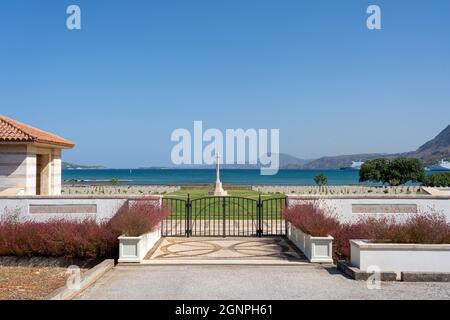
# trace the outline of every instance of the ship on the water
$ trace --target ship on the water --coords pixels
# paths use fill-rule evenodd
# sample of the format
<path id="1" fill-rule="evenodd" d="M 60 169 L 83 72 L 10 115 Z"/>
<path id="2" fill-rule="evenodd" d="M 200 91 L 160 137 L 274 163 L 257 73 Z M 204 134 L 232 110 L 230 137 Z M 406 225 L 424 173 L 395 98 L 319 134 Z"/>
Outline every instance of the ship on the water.
<path id="1" fill-rule="evenodd" d="M 348 167 L 343 167 L 339 169 L 341 170 L 360 170 L 362 165 L 365 163 L 362 161 L 352 161 L 352 164 Z"/>
<path id="2" fill-rule="evenodd" d="M 445 160 L 441 160 L 438 164 L 432 165 L 427 167 L 427 170 L 430 171 L 450 171 L 450 162 Z"/>

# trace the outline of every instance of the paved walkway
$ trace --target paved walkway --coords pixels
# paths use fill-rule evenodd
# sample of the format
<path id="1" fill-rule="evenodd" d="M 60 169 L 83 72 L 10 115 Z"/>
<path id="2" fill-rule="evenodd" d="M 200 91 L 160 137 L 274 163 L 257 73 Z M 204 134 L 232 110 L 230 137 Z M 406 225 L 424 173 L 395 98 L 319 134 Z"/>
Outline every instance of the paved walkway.
<path id="1" fill-rule="evenodd" d="M 417 299 L 450 299 L 450 283 L 382 283 L 379 290 L 368 290 L 366 283 L 352 280 L 343 275 L 333 266 L 323 266 L 307 263 L 304 257 L 285 238 L 165 238 L 155 251 L 150 253 L 145 264 L 134 266 L 119 266 L 110 271 L 93 286 L 84 292 L 78 299 L 136 299 L 203 300 L 226 299 L 238 300 L 245 299 Z"/>
<path id="2" fill-rule="evenodd" d="M 295 248 L 289 241 L 282 237 L 244 238 L 164 238 L 156 250 L 149 253 L 144 263 L 149 264 L 304 264 L 308 262 L 302 253 Z"/>
<path id="3" fill-rule="evenodd" d="M 78 298 L 83 299 L 160 299 L 179 300 L 183 299 L 202 300 L 227 299 L 372 299 L 450 299 L 450 283 L 382 283 L 380 290 L 369 290 L 364 282 L 360 282 L 348 279 L 333 268 L 326 268 L 314 265 L 292 266 L 256 266 L 242 265 L 222 266 L 176 265 L 168 266 L 149 265 L 133 267 L 117 267 L 107 274 Z"/>

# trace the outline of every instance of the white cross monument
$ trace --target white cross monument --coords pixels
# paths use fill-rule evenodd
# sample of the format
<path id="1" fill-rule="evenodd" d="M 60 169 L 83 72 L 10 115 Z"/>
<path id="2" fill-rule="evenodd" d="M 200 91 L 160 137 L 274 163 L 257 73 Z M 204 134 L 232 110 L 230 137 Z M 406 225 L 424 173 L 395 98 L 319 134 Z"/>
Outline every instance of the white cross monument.
<path id="1" fill-rule="evenodd" d="M 223 188 L 220 179 L 220 156 L 218 152 L 216 155 L 216 180 L 215 185 L 214 196 L 227 196 L 228 194 Z"/>

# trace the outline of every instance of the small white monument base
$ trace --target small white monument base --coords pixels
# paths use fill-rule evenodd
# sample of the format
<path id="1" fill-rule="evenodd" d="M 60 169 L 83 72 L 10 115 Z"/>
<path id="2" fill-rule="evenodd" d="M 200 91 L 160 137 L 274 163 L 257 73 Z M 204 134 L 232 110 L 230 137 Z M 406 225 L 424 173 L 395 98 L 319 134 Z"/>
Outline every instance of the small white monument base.
<path id="1" fill-rule="evenodd" d="M 215 183 L 215 189 L 213 193 L 214 196 L 228 196 L 228 193 L 223 189 L 222 184 L 220 181 Z"/>

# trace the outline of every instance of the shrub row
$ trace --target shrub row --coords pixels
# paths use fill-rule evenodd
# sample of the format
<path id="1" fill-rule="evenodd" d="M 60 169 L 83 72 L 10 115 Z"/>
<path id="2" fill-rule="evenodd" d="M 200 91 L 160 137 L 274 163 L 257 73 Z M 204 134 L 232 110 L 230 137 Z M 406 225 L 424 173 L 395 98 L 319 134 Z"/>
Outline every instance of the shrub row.
<path id="1" fill-rule="evenodd" d="M 450 187 L 450 172 L 442 172 L 444 173 L 439 173 L 430 175 L 426 177 L 423 179 L 423 183 L 425 186 L 434 187 Z"/>
<path id="2" fill-rule="evenodd" d="M 0 255 L 25 256 L 42 256 L 55 257 L 78 258 L 98 258 L 111 256 L 116 248 L 117 237 L 108 226 L 108 224 L 98 224 L 92 219 L 77 222 L 62 220 L 57 220 L 45 222 L 41 222 L 27 221 L 22 223 L 10 220 L 0 222 Z"/>
<path id="3" fill-rule="evenodd" d="M 361 218 L 359 221 L 351 223 L 340 223 L 334 215 L 323 209 L 316 203 L 310 203 L 308 204 L 302 204 L 285 209 L 284 214 L 285 219 L 290 222 L 296 227 L 313 236 L 325 236 L 330 235 L 334 237 L 333 247 L 334 251 L 334 257 L 336 260 L 349 259 L 350 255 L 350 246 L 349 241 L 352 239 L 366 239 L 375 241 L 381 243 L 403 243 L 426 244 L 435 244 L 450 243 L 450 225 L 446 220 L 445 216 L 440 214 L 428 213 L 411 215 L 401 222 L 393 216 L 380 218 L 370 217 Z"/>
<path id="4" fill-rule="evenodd" d="M 118 243 L 117 237 L 123 234 L 131 236 L 138 236 L 153 230 L 168 213 L 168 208 L 157 205 L 153 202 L 140 200 L 123 206 L 109 222 L 98 223 L 93 219 L 87 219 L 82 221 L 54 220 L 43 222 L 29 221 L 21 222 L 14 216 L 0 220 L 0 256 L 34 256 L 80 258 L 85 259 L 114 257 L 117 255 Z"/>
<path id="5" fill-rule="evenodd" d="M 155 204 L 154 201 L 136 200 L 122 207 L 110 221 L 111 228 L 116 234 L 133 237 L 142 235 L 155 229 L 163 219 L 169 215 L 170 211 L 169 207 L 166 205 Z"/>
<path id="6" fill-rule="evenodd" d="M 332 233 L 340 227 L 339 221 L 332 215 L 327 213 L 324 209 L 320 208 L 316 203 L 311 202 L 311 203 L 300 204 L 295 206 L 286 207 L 284 210 L 283 215 L 285 219 L 290 222 L 296 227 L 306 233 L 316 237 L 326 237 Z"/>

